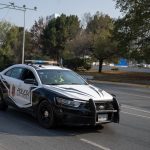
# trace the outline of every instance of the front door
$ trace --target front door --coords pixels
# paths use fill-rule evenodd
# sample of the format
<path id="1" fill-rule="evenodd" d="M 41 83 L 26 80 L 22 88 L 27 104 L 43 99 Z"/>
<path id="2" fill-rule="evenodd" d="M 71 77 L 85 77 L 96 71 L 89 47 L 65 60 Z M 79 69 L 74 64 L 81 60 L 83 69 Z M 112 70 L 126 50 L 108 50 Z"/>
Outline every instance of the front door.
<path id="1" fill-rule="evenodd" d="M 32 97 L 31 93 L 32 95 L 32 90 L 38 86 L 33 84 L 28 84 L 24 82 L 26 79 L 34 80 L 36 81 L 35 75 L 34 75 L 32 71 L 28 69 L 24 69 L 23 74 L 22 72 L 21 83 L 19 87 L 18 86 L 16 97 L 17 95 L 16 99 L 19 99 L 17 100 L 22 102 L 22 107 L 28 107 L 32 106 Z"/>

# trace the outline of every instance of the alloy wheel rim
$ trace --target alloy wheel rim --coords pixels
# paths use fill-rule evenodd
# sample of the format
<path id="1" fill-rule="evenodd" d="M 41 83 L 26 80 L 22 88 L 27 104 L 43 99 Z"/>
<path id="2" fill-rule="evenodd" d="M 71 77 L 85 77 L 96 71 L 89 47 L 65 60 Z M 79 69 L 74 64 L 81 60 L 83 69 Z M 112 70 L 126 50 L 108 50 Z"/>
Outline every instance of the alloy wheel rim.
<path id="1" fill-rule="evenodd" d="M 47 118 L 49 117 L 49 113 L 46 109 L 44 112 L 44 117 Z"/>
<path id="2" fill-rule="evenodd" d="M 50 122 L 51 120 L 51 115 L 47 108 L 48 107 L 44 107 L 41 111 L 41 119 L 44 125 L 45 124 L 46 124 Z"/>

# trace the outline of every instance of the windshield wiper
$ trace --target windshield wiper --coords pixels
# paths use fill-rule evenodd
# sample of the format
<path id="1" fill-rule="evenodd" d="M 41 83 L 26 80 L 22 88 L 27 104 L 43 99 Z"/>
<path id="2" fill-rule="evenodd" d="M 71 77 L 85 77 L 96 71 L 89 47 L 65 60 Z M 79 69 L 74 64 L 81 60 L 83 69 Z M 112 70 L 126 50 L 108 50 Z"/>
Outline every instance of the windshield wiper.
<path id="1" fill-rule="evenodd" d="M 70 83 L 73 85 L 81 85 L 78 83 Z"/>
<path id="2" fill-rule="evenodd" d="M 56 83 L 51 83 L 49 84 L 45 84 L 48 85 L 82 85 L 78 83 L 62 83 L 64 84 Z"/>
<path id="3" fill-rule="evenodd" d="M 46 85 L 64 85 L 62 84 L 56 83 L 53 83 L 49 84 Z"/>

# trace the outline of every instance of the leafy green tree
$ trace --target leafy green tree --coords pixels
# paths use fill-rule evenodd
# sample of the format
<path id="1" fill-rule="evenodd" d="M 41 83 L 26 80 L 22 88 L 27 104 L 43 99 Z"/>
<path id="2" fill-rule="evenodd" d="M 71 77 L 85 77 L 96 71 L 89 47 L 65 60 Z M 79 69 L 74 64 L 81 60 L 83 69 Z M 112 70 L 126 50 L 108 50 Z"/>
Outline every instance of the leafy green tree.
<path id="1" fill-rule="evenodd" d="M 72 15 L 68 16 L 67 16 L 63 14 L 61 16 L 53 19 L 49 21 L 49 22 L 46 26 L 43 32 L 42 38 L 43 50 L 44 48 L 43 52 L 51 57 L 51 58 L 59 60 L 62 56 L 66 46 L 66 43 L 74 38 L 79 31 L 80 29 L 80 22 L 77 16 Z"/>
<path id="2" fill-rule="evenodd" d="M 10 30 L 7 35 L 7 39 L 4 45 L 3 45 L 5 49 L 5 47 L 9 47 L 9 49 L 13 57 L 12 59 L 11 57 L 12 62 L 15 63 L 21 63 L 22 59 L 22 45 L 23 39 L 22 41 L 23 35 L 23 28 L 21 27 L 12 26 Z M 31 38 L 30 33 L 26 31 L 25 34 L 26 34 L 25 47 L 25 60 L 27 56 L 28 55 L 30 56 L 32 52 L 31 49 Z"/>
<path id="3" fill-rule="evenodd" d="M 9 45 L 11 53 L 12 53 L 13 57 L 12 61 L 14 62 L 12 63 L 21 63 L 22 53 L 22 42 L 23 32 L 23 28 L 14 26 L 13 25 L 10 31 L 7 36 L 7 40 L 6 45 Z"/>
<path id="4" fill-rule="evenodd" d="M 56 33 L 56 29 L 55 27 L 56 23 L 56 19 L 52 19 L 48 24 L 43 31 L 43 35 L 41 36 L 43 48 L 43 53 L 46 55 L 48 55 L 52 58 L 56 59 L 58 54 L 57 53 L 56 46 L 57 44 L 56 35 L 57 37 Z"/>
<path id="5" fill-rule="evenodd" d="M 95 12 L 97 13 L 91 18 L 93 19 L 89 19 L 89 22 L 87 24 L 86 30 L 88 33 L 91 32 L 95 35 L 97 36 L 97 34 L 101 34 L 101 31 L 105 30 L 106 31 L 110 32 L 113 28 L 114 27 L 113 23 L 113 19 L 111 18 L 110 17 L 110 16 L 103 14 L 99 12 Z"/>
<path id="6" fill-rule="evenodd" d="M 14 26 L 9 23 L 5 22 L 0 22 L 0 29 L 1 27 L 0 33 L 1 37 L 0 48 L 0 68 L 3 68 L 9 65 L 16 63 L 21 63 L 22 53 L 22 42 L 23 32 L 23 28 Z M 28 53 L 29 51 L 30 37 L 28 32 L 26 32 L 26 40 L 25 49 L 25 53 Z"/>
<path id="7" fill-rule="evenodd" d="M 0 22 L 0 67 L 1 69 L 8 65 L 8 64 L 12 63 L 11 57 L 12 59 L 13 54 L 11 50 L 10 45 L 8 43 L 7 39 L 9 35 L 10 31 L 12 27 L 10 23 L 3 21 L 5 22 L 1 21 L 3 22 Z"/>
<path id="8" fill-rule="evenodd" d="M 98 59 L 99 63 L 99 71 L 100 73 L 102 71 L 102 67 L 103 61 L 107 59 L 111 59 L 113 57 L 118 55 L 119 51 L 118 51 L 116 42 L 112 40 L 112 32 L 114 27 L 114 23 L 112 18 L 110 18 L 110 16 L 102 14 L 102 13 L 97 12 L 89 22 L 88 21 L 87 27 L 86 29 L 87 33 L 92 33 L 93 35 L 93 45 L 91 51 L 92 49 L 92 53 L 95 58 Z"/>
<path id="9" fill-rule="evenodd" d="M 11 24 L 10 23 L 5 21 L 1 21 L 0 24 L 0 47 L 6 42 L 7 38 L 7 34 L 10 30 L 11 28 Z"/>
<path id="10" fill-rule="evenodd" d="M 124 17 L 117 20 L 115 24 L 114 37 L 118 42 L 121 50 L 124 55 L 125 56 L 129 58 L 133 58 L 139 61 L 144 60 L 148 62 L 149 60 L 148 56 L 150 57 L 149 53 L 150 49 L 149 50 L 150 46 L 150 1 L 148 0 L 115 0 L 117 8 L 120 8 L 121 12 L 125 13 L 124 14 Z"/>
<path id="11" fill-rule="evenodd" d="M 102 36 L 101 36 L 98 38 L 97 39 L 94 44 L 94 48 L 93 53 L 94 57 L 98 59 L 99 63 L 99 72 L 103 71 L 102 70 L 102 65 L 104 60 L 108 60 L 113 59 L 113 58 L 118 56 L 118 54 L 117 43 L 113 41 L 112 41 L 110 37 L 105 37 L 105 38 Z"/>

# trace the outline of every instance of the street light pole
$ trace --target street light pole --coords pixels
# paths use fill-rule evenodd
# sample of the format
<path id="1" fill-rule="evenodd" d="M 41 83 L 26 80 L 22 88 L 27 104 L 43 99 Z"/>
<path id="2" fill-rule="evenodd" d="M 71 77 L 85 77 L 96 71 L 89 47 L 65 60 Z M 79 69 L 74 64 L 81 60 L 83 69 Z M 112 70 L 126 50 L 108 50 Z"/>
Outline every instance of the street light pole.
<path id="1" fill-rule="evenodd" d="M 22 64 L 24 64 L 24 57 L 25 45 L 25 16 L 26 10 L 24 10 L 24 23 L 23 36 L 23 41 L 22 46 L 23 44 L 22 51 Z"/>

